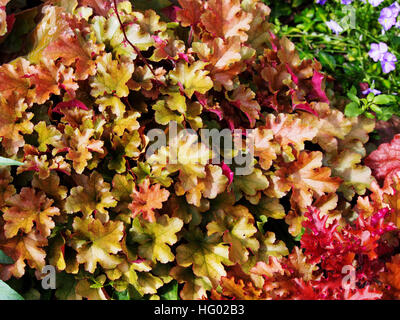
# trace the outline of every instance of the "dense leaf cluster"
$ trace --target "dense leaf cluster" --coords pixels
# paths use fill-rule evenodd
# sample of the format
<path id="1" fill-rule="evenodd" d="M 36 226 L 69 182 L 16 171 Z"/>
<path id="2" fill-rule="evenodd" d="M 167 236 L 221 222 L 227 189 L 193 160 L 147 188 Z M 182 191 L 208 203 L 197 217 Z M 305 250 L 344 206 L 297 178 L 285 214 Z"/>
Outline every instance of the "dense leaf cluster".
<path id="1" fill-rule="evenodd" d="M 17 50 L 17 57 L 0 66 L 0 156 L 24 163 L 19 167 L 0 167 L 0 250 L 13 261 L 0 261 L 0 277 L 28 298 L 87 299 L 147 299 L 172 298 L 176 291 L 181 299 L 227 298 L 246 299 L 361 299 L 397 297 L 400 284 L 396 276 L 398 237 L 396 178 L 394 173 L 384 189 L 380 189 L 369 168 L 361 162 L 367 154 L 365 147 L 376 122 L 363 116 L 347 118 L 343 111 L 347 101 L 326 88 L 327 78 L 317 60 L 301 60 L 292 42 L 274 34 L 268 21 L 269 8 L 258 0 L 179 0 L 179 6 L 162 6 L 163 1 L 138 2 L 135 7 L 128 1 L 74 0 L 50 0 L 38 7 L 16 13 L 15 20 L 36 21 L 30 33 L 8 23 L 2 25 L 4 42 L 16 32 L 27 34 L 26 47 Z M 156 127 L 168 133 L 170 122 L 177 122 L 178 130 L 193 129 L 195 135 L 175 137 L 149 157 L 145 155 L 151 146 L 150 130 Z M 214 150 L 195 138 L 203 128 L 229 130 L 236 143 L 225 150 Z M 247 153 L 244 129 L 250 129 L 254 140 L 253 169 L 249 175 L 237 175 L 237 165 L 226 160 L 234 154 Z M 39 287 L 43 267 L 49 264 L 57 268 L 57 289 L 50 294 Z M 343 267 L 349 265 L 357 269 L 356 282 L 351 288 L 341 285 Z M 222 161 L 215 164 L 216 152 Z"/>

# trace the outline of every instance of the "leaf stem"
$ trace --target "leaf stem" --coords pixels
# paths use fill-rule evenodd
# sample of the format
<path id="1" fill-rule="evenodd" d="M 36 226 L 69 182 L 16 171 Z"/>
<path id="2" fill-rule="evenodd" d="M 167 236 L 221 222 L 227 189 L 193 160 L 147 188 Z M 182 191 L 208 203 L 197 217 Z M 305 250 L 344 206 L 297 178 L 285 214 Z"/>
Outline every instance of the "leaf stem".
<path id="1" fill-rule="evenodd" d="M 125 31 L 125 28 L 123 24 L 120 16 L 118 11 L 117 2 L 116 0 L 113 0 L 114 4 L 114 10 L 116 14 L 122 30 L 124 37 L 127 43 L 134 49 L 136 53 L 139 57 L 145 64 L 147 66 L 154 76 L 155 78 L 156 76 L 156 75 L 153 69 L 148 62 L 146 58 L 144 58 L 139 49 L 129 40 Z"/>

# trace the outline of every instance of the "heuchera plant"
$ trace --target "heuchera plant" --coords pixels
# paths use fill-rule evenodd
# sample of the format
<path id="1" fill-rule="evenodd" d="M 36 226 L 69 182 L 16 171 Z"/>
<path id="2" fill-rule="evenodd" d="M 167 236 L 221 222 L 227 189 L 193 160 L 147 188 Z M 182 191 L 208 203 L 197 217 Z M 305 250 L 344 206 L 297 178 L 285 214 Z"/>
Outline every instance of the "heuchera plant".
<path id="1" fill-rule="evenodd" d="M 49 295 L 39 285 L 44 265 L 53 265 L 57 271 L 57 286 L 52 299 L 159 299 L 165 296 L 186 299 L 361 299 L 399 298 L 400 286 L 397 273 L 399 266 L 398 199 L 397 158 L 391 164 L 385 154 L 387 149 L 396 148 L 397 142 L 379 148 L 367 160 L 379 179 L 390 177 L 382 188 L 362 160 L 367 154 L 365 147 L 376 122 L 363 116 L 348 118 L 343 113 L 347 101 L 325 88 L 327 78 L 317 60 L 300 60 L 292 41 L 275 36 L 268 21 L 269 7 L 256 0 L 179 0 L 179 6 L 162 6 L 156 1 L 149 1 L 147 10 L 142 2 L 91 0 L 50 0 L 35 8 L 19 12 L 10 19 L 2 9 L 1 28 L 3 38 L 26 34 L 25 45 L 11 55 L 0 68 L 0 155 L 18 166 L 0 168 L 0 253 L 9 258 L 0 260 L 0 278 L 17 289 L 24 280 L 30 283 L 31 291 L 20 293 L 27 297 Z M 224 160 L 234 153 L 246 152 L 246 145 L 236 144 L 221 154 L 222 162 L 213 164 L 213 152 L 202 142 L 178 138 L 173 145 L 162 146 L 150 157 L 144 156 L 151 146 L 150 129 L 158 128 L 167 132 L 171 122 L 177 123 L 178 130 L 191 129 L 197 133 L 204 128 L 222 130 L 252 129 L 255 140 L 252 172 L 247 175 L 236 175 L 236 165 Z M 32 30 L 21 30 L 11 21 L 25 19 Z M 172 149 L 178 150 L 177 162 L 170 162 Z"/>

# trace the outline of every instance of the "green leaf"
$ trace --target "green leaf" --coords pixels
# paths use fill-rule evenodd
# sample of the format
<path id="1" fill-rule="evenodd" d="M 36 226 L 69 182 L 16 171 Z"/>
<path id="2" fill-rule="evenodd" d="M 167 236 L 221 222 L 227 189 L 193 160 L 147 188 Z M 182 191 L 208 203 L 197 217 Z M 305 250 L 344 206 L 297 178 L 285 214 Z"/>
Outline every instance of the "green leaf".
<path id="1" fill-rule="evenodd" d="M 10 159 L 2 157 L 0 157 L 0 167 L 3 166 L 19 166 L 23 165 L 23 163 Z"/>
<path id="2" fill-rule="evenodd" d="M 393 96 L 389 95 L 385 95 L 381 94 L 383 95 L 379 95 L 374 98 L 373 103 L 380 105 L 383 105 L 395 102 L 396 100 L 397 99 Z"/>
<path id="3" fill-rule="evenodd" d="M 8 256 L 1 250 L 0 251 L 0 264 L 12 264 L 14 263 L 13 259 Z"/>
<path id="4" fill-rule="evenodd" d="M 300 241 L 305 231 L 305 229 L 303 226 L 302 229 L 299 235 L 298 234 L 296 238 L 293 239 L 296 241 Z"/>
<path id="5" fill-rule="evenodd" d="M 378 114 L 381 114 L 382 113 L 382 109 L 378 106 L 375 104 L 371 104 L 370 107 L 370 109 L 374 112 Z"/>
<path id="6" fill-rule="evenodd" d="M 24 298 L 10 287 L 4 281 L 0 280 L 0 300 L 24 300 Z"/>
<path id="7" fill-rule="evenodd" d="M 159 289 L 159 293 L 161 300 L 179 300 L 178 293 L 178 284 L 176 280 L 174 280 L 172 281 L 161 288 Z"/>
<path id="8" fill-rule="evenodd" d="M 352 102 L 347 105 L 346 104 L 345 111 L 345 115 L 348 117 L 354 117 L 359 115 L 363 113 L 363 110 L 357 103 L 353 102 Z"/>
<path id="9" fill-rule="evenodd" d="M 115 290 L 113 294 L 114 298 L 114 299 L 119 300 L 130 300 L 130 297 L 129 290 L 127 290 L 120 292 L 116 291 Z"/>
<path id="10" fill-rule="evenodd" d="M 347 95 L 351 101 L 352 101 L 358 104 L 359 106 L 360 104 L 360 100 L 356 95 L 351 92 L 348 92 Z"/>
<path id="11" fill-rule="evenodd" d="M 375 97 L 374 92 L 373 94 L 372 92 L 368 94 L 367 97 L 367 102 L 371 102 L 374 101 Z"/>
<path id="12" fill-rule="evenodd" d="M 336 62 L 335 58 L 331 55 L 321 51 L 318 55 L 319 56 L 319 60 L 324 67 L 332 71 L 334 71 L 336 67 Z"/>
<path id="13" fill-rule="evenodd" d="M 268 221 L 268 217 L 264 215 L 262 215 L 258 218 L 262 221 L 260 221 L 255 222 L 257 223 L 257 227 L 259 231 L 263 234 L 265 233 L 264 226 Z"/>

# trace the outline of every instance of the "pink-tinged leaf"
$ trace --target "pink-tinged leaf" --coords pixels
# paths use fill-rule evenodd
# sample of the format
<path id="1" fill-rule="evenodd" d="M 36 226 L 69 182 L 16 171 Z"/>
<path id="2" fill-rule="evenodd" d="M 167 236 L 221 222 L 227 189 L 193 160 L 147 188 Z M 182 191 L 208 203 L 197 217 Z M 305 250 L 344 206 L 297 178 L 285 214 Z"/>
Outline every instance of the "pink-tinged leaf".
<path id="1" fill-rule="evenodd" d="M 290 67 L 288 63 L 286 63 L 286 68 L 287 70 L 290 74 L 294 83 L 297 85 L 299 84 L 298 78 L 294 73 L 293 71 Z"/>
<path id="2" fill-rule="evenodd" d="M 293 110 L 299 109 L 300 110 L 306 111 L 311 113 L 317 117 L 319 116 L 316 110 L 312 109 L 310 105 L 307 103 L 303 104 L 298 104 L 293 106 Z"/>
<path id="3" fill-rule="evenodd" d="M 198 101 L 203 107 L 207 107 L 207 96 L 204 94 L 200 94 L 202 93 L 195 92 L 195 95 L 198 100 Z"/>
<path id="4" fill-rule="evenodd" d="M 152 37 L 155 41 L 156 43 L 160 45 L 165 46 L 167 45 L 167 42 L 163 40 L 157 35 L 152 35 Z"/>
<path id="5" fill-rule="evenodd" d="M 221 109 L 213 108 L 207 108 L 207 111 L 211 112 L 217 115 L 220 122 L 221 121 L 222 121 L 224 117 L 223 116 L 223 111 Z"/>
<path id="6" fill-rule="evenodd" d="M 79 5 L 84 6 L 91 7 L 97 15 L 107 16 L 108 13 L 110 9 L 114 7 L 114 1 L 112 0 L 79 0 Z M 119 3 L 123 1 L 124 0 L 117 0 L 117 3 Z"/>
<path id="7" fill-rule="evenodd" d="M 189 59 L 187 55 L 184 53 L 179 52 L 178 54 L 179 58 L 187 62 L 188 63 L 189 63 Z"/>
<path id="8" fill-rule="evenodd" d="M 89 110 L 86 105 L 82 102 L 76 99 L 74 99 L 72 100 L 58 103 L 54 109 L 53 108 L 53 112 L 59 113 L 62 114 L 62 112 L 61 110 L 65 108 L 77 108 L 85 110 Z"/>
<path id="9" fill-rule="evenodd" d="M 270 43 L 274 52 L 277 52 L 278 50 L 278 48 L 274 42 L 275 41 L 279 41 L 275 35 L 276 34 L 274 34 L 270 31 L 269 30 L 269 34 L 272 41 Z"/>
<path id="10" fill-rule="evenodd" d="M 229 182 L 228 185 L 229 187 L 232 184 L 234 175 L 233 171 L 230 168 L 226 163 L 222 162 L 221 169 L 222 167 L 223 174 L 227 177 Z"/>
<path id="11" fill-rule="evenodd" d="M 321 102 L 328 103 L 329 105 L 329 100 L 326 95 L 323 89 L 322 88 L 322 82 L 325 76 L 317 71 L 314 71 L 314 74 L 311 81 L 313 89 L 312 96 L 312 98 L 316 98 L 320 100 Z"/>
<path id="12" fill-rule="evenodd" d="M 368 166 L 372 169 L 374 176 L 378 179 L 390 179 L 396 172 L 400 170 L 400 134 L 396 134 L 390 143 L 385 143 L 380 145 L 378 149 L 374 151 L 366 158 L 365 163 Z"/>

